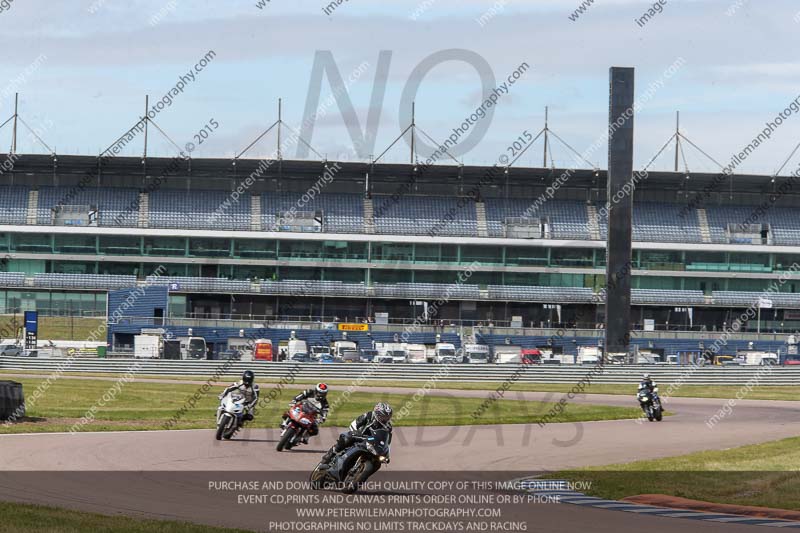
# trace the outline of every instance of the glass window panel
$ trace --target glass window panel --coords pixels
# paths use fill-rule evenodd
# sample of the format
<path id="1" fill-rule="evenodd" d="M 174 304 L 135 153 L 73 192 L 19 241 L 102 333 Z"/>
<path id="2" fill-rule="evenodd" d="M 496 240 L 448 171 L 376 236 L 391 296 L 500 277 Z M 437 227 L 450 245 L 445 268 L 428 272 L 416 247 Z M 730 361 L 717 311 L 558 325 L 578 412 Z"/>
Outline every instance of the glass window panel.
<path id="1" fill-rule="evenodd" d="M 140 237 L 128 236 L 99 236 L 99 245 L 100 253 L 110 255 L 140 255 Z"/>

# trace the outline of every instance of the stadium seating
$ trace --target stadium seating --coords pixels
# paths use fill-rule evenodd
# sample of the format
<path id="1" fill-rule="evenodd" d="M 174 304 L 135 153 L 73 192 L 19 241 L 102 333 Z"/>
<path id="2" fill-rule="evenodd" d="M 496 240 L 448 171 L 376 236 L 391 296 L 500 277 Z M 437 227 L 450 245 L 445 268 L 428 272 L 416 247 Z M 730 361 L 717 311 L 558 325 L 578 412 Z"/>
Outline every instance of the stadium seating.
<path id="1" fill-rule="evenodd" d="M 312 212 L 321 211 L 323 215 L 323 227 L 322 231 L 334 233 L 364 233 L 364 210 L 362 196 L 357 194 L 326 193 L 312 196 L 304 193 L 275 192 L 261 194 L 262 216 L 263 228 L 268 231 L 275 231 L 280 222 L 279 217 L 293 209 L 297 212 Z"/>
<path id="2" fill-rule="evenodd" d="M 775 207 L 756 213 L 754 206 L 713 206 L 706 208 L 710 231 L 713 243 L 730 243 L 727 228 L 731 225 L 735 225 L 744 223 L 769 224 L 772 234 L 773 244 L 782 245 L 800 245 L 800 220 L 797 215 L 797 210 L 781 207 Z"/>
<path id="3" fill-rule="evenodd" d="M 302 297 L 308 295 L 345 296 L 367 296 L 366 286 L 362 283 L 351 283 L 336 281 L 289 280 L 277 281 L 266 280 L 261 282 L 260 289 L 262 293 L 276 295 L 289 295 L 297 297 Z"/>
<path id="4" fill-rule="evenodd" d="M 380 284 L 373 285 L 374 294 L 376 297 L 395 298 L 438 298 L 442 299 L 455 298 L 459 298 L 476 299 L 480 298 L 480 292 L 478 286 L 465 284 L 410 283 Z"/>
<path id="5" fill-rule="evenodd" d="M 560 287 L 493 285 L 489 285 L 488 290 L 489 298 L 503 300 L 517 300 L 550 303 L 591 303 L 593 300 L 593 292 L 591 288 L 571 287 Z"/>
<path id="6" fill-rule="evenodd" d="M 24 286 L 25 282 L 25 274 L 17 272 L 0 272 L 0 286 L 11 287 L 20 287 Z"/>
<path id="7" fill-rule="evenodd" d="M 800 293 L 781 293 L 777 292 L 769 294 L 761 292 L 729 291 L 713 291 L 714 302 L 719 305 L 746 307 L 756 306 L 761 298 L 763 298 L 771 301 L 775 307 L 788 308 L 800 308 Z"/>
<path id="8" fill-rule="evenodd" d="M 635 305 L 647 304 L 670 305 L 676 305 L 680 306 L 689 305 L 702 305 L 706 303 L 705 297 L 702 291 L 696 290 L 672 290 L 650 289 L 631 289 L 631 303 Z"/>
<path id="9" fill-rule="evenodd" d="M 388 235 L 425 235 L 478 236 L 476 204 L 466 198 L 439 196 L 404 195 L 398 196 L 375 194 L 373 198 L 374 233 Z M 553 199 L 544 202 L 533 211 L 536 198 L 485 198 L 485 207 L 488 237 L 506 237 L 506 223 L 510 220 L 527 221 L 538 233 L 540 220 L 547 219 L 550 232 L 536 237 L 582 240 L 607 239 L 607 217 L 602 205 L 587 206 L 585 202 Z M 243 193 L 236 202 L 227 191 L 186 191 L 162 189 L 148 193 L 149 226 L 155 228 L 178 229 L 213 229 L 246 231 L 252 229 L 251 196 Z M 269 192 L 261 194 L 261 221 L 263 230 L 275 230 L 279 214 L 292 210 L 323 213 L 322 233 L 364 233 L 369 225 L 364 216 L 364 202 L 362 194 L 326 193 L 311 195 L 295 192 Z M 137 227 L 139 218 L 139 191 L 133 188 L 75 187 L 42 186 L 38 190 L 38 202 L 35 214 L 36 224 L 47 225 L 53 224 L 53 209 L 61 205 L 98 207 L 98 226 Z M 697 211 L 676 203 L 654 202 L 636 202 L 633 213 L 633 237 L 635 241 L 703 243 L 703 235 Z M 769 226 L 772 245 L 800 246 L 800 219 L 792 208 L 774 206 L 755 216 L 755 206 L 707 206 L 708 234 L 712 243 L 728 244 L 732 241 L 727 228 L 749 221 Z M 27 224 L 29 186 L 4 186 L 0 201 L 0 224 Z M 588 219 L 594 211 L 598 212 L 596 222 Z"/>
<path id="10" fill-rule="evenodd" d="M 474 202 L 466 198 L 460 200 L 455 197 L 416 196 L 408 195 L 399 197 L 384 195 L 376 195 L 372 198 L 376 233 L 382 234 L 411 235 L 436 235 L 477 236 L 477 216 Z"/>
<path id="11" fill-rule="evenodd" d="M 84 288 L 107 289 L 111 290 L 128 288 L 136 286 L 136 276 L 130 275 L 112 275 L 51 273 L 49 274 L 35 274 L 33 277 L 33 285 L 36 287 L 59 288 Z"/>
<path id="12" fill-rule="evenodd" d="M 40 187 L 38 193 L 37 224 L 49 225 L 53 223 L 53 208 L 60 206 L 96 206 L 99 212 L 98 225 L 103 226 L 112 226 L 131 227 L 136 225 L 139 210 L 138 201 L 138 193 L 137 189 L 118 188 L 88 187 L 80 190 L 76 187 Z M 23 202 L 28 202 L 26 197 Z"/>
<path id="13" fill-rule="evenodd" d="M 246 194 L 239 197 L 237 202 L 232 198 L 231 193 L 220 191 L 194 191 L 191 195 L 184 191 L 168 190 L 157 190 L 149 194 L 149 222 L 151 227 L 158 228 L 237 230 L 250 230 L 250 196 Z"/>
<path id="14" fill-rule="evenodd" d="M 27 207 L 28 188 L 21 186 L 3 186 L 0 195 L 0 223 L 7 224 L 25 224 L 27 213 Z"/>
<path id="15" fill-rule="evenodd" d="M 535 221 L 546 217 L 551 225 L 551 238 L 568 239 L 590 239 L 589 222 L 585 203 L 576 201 L 548 200 L 532 211 L 533 199 L 509 199 L 489 198 L 485 200 L 488 232 L 489 236 L 496 237 L 505 237 L 504 224 L 508 218 L 525 218 Z"/>
<path id="16" fill-rule="evenodd" d="M 681 217 L 683 207 L 677 204 L 655 203 L 642 202 L 634 204 L 633 215 L 633 239 L 637 241 L 654 242 L 703 242 L 695 211 L 691 210 Z"/>
<path id="17" fill-rule="evenodd" d="M 148 276 L 146 280 L 148 284 L 167 285 L 177 284 L 178 290 L 186 290 L 208 292 L 251 292 L 250 282 L 246 280 L 231 280 L 223 278 L 180 277 L 170 276 Z"/>

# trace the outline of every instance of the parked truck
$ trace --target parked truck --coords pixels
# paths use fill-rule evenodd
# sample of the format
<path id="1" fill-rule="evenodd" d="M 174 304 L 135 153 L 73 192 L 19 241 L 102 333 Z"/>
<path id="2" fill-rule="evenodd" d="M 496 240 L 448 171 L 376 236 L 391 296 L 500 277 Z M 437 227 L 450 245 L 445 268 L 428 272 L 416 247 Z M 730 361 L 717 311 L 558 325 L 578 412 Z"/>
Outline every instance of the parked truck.
<path id="1" fill-rule="evenodd" d="M 459 351 L 463 362 L 473 364 L 485 364 L 489 363 L 491 358 L 489 346 L 482 344 L 464 344 L 462 348 Z"/>
<path id="2" fill-rule="evenodd" d="M 392 358 L 392 362 L 397 363 L 404 363 L 408 362 L 408 352 L 406 347 L 401 343 L 385 343 L 379 342 L 375 344 L 375 348 L 378 352 L 378 356 L 387 356 Z"/>
<path id="3" fill-rule="evenodd" d="M 134 358 L 148 358 L 155 359 L 159 358 L 178 359 L 206 359 L 207 355 L 207 347 L 205 339 L 201 337 L 178 337 L 173 339 L 169 339 L 161 334 L 148 333 L 134 336 Z"/>
<path id="4" fill-rule="evenodd" d="M 575 364 L 597 364 L 603 356 L 603 348 L 595 346 L 579 346 Z"/>
<path id="5" fill-rule="evenodd" d="M 778 365 L 779 361 L 778 354 L 773 352 L 769 352 L 753 350 L 739 350 L 735 359 L 740 365 L 746 365 L 750 366 L 755 365 Z"/>
<path id="6" fill-rule="evenodd" d="M 408 355 L 408 363 L 427 363 L 426 348 L 424 344 L 406 344 L 406 348 Z"/>
<path id="7" fill-rule="evenodd" d="M 358 352 L 357 344 L 352 341 L 342 340 L 334 341 L 333 346 L 332 353 L 335 359 L 342 360 L 345 350 L 350 352 L 354 351 Z"/>
<path id="8" fill-rule="evenodd" d="M 494 362 L 499 364 L 512 363 L 518 364 L 522 362 L 522 349 L 520 346 L 506 345 L 499 345 L 494 347 Z"/>
<path id="9" fill-rule="evenodd" d="M 162 337 L 155 335 L 134 335 L 134 358 L 142 358 L 157 359 L 162 357 Z"/>

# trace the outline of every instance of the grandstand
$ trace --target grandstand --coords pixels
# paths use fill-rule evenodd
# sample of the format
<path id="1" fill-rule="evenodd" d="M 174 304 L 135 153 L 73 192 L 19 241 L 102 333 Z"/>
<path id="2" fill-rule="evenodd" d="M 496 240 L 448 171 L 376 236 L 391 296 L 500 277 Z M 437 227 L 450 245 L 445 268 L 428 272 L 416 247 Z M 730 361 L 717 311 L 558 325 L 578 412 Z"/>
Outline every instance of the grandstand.
<path id="1" fill-rule="evenodd" d="M 593 329 L 604 320 L 606 212 L 604 171 L 576 170 L 554 198 L 537 201 L 560 171 L 552 169 L 513 169 L 469 195 L 488 168 L 435 166 L 419 173 L 412 165 L 342 163 L 337 178 L 318 192 L 308 193 L 326 168 L 322 162 L 286 161 L 273 165 L 243 193 L 232 194 L 256 168 L 259 161 L 191 160 L 164 174 L 171 160 L 148 159 L 145 171 L 139 158 L 118 157 L 99 166 L 94 157 L 62 156 L 21 155 L 13 172 L 0 176 L 0 252 L 6 256 L 0 265 L 0 311 L 9 314 L 35 308 L 44 314 L 98 308 L 97 299 L 115 291 L 148 286 L 165 287 L 164 316 L 169 320 L 216 320 L 218 335 L 239 331 L 236 325 L 224 330 L 224 321 L 287 321 L 366 320 L 384 312 L 397 331 L 435 304 L 436 316 L 424 315 L 426 321 L 467 327 L 524 328 L 532 330 L 521 345 L 535 345 L 557 327 Z M 737 176 L 733 184 L 714 175 L 652 172 L 635 193 L 633 226 L 632 301 L 635 327 L 651 323 L 656 331 L 716 331 L 755 304 L 763 307 L 759 323 L 745 323 L 742 334 L 800 330 L 800 276 L 793 272 L 799 260 L 800 226 L 796 194 L 769 196 L 779 184 L 764 176 Z M 566 346 L 571 351 L 582 342 L 596 346 L 594 335 L 587 335 Z M 509 339 L 510 332 L 485 334 L 490 342 Z M 770 207 L 754 218 L 755 209 L 766 201 Z"/>

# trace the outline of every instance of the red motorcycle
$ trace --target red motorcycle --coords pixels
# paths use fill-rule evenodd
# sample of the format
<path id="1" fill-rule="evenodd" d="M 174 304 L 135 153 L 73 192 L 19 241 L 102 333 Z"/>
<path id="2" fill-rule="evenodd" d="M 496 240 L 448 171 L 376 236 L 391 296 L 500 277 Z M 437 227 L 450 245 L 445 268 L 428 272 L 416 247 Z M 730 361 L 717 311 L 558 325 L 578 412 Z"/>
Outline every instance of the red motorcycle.
<path id="1" fill-rule="evenodd" d="M 322 411 L 322 407 L 319 401 L 313 398 L 309 398 L 296 403 L 292 405 L 284 416 L 288 419 L 282 426 L 282 430 L 279 441 L 276 447 L 277 451 L 289 450 L 295 446 L 302 443 L 307 443 L 307 440 L 311 433 L 316 434 Z"/>

